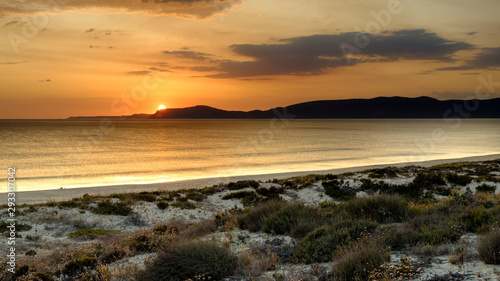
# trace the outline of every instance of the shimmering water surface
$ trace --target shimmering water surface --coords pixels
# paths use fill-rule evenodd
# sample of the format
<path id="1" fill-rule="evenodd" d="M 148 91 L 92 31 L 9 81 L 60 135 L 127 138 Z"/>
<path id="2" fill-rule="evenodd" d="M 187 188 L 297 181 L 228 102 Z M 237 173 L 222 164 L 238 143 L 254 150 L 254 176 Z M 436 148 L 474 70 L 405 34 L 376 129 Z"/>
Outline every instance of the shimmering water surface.
<path id="1" fill-rule="evenodd" d="M 202 120 L 143 120 L 139 121 L 67 120 L 0 120 L 1 161 L 5 176 L 0 180 L 6 184 L 7 167 L 16 167 L 19 190 L 29 190 L 159 182 L 185 179 L 332 169 L 344 167 L 403 162 L 415 162 L 434 159 L 453 158 L 500 153 L 500 119 L 445 120 L 430 120 Z"/>

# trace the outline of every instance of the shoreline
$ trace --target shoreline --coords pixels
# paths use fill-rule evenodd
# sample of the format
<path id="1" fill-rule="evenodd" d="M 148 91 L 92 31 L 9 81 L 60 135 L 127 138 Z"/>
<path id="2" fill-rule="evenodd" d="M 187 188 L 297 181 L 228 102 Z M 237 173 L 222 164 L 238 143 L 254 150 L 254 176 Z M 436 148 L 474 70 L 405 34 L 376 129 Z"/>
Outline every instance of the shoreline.
<path id="1" fill-rule="evenodd" d="M 276 178 L 280 179 L 311 174 L 340 174 L 350 172 L 358 172 L 366 170 L 394 166 L 392 167 L 417 166 L 428 167 L 445 163 L 462 162 L 484 161 L 500 159 L 500 154 L 491 154 L 489 155 L 475 156 L 459 158 L 454 158 L 430 160 L 419 162 L 405 162 L 385 164 L 380 164 L 350 167 L 313 171 L 304 171 L 254 175 L 242 175 L 242 176 L 206 178 L 147 184 L 134 184 L 103 186 L 86 187 L 65 189 L 41 190 L 16 192 L 16 204 L 22 204 L 26 203 L 31 204 L 67 200 L 87 194 L 98 195 L 108 195 L 114 193 L 122 193 L 148 191 L 167 190 L 167 191 L 194 188 L 201 188 L 215 184 L 241 180 L 260 180 L 264 181 Z M 7 202 L 7 193 L 0 193 L 0 202 Z"/>

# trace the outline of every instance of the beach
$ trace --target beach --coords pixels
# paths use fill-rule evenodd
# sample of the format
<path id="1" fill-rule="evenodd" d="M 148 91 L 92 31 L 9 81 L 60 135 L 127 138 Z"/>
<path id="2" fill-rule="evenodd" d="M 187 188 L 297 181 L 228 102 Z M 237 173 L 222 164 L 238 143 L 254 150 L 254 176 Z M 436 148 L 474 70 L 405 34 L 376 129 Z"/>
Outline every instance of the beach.
<path id="1" fill-rule="evenodd" d="M 84 280 L 90 276 L 99 280 L 165 280 L 149 276 L 162 256 L 162 251 L 207 243 L 224 251 L 238 262 L 224 281 L 263 280 L 321 280 L 336 273 L 346 253 L 338 253 L 343 242 L 346 247 L 361 243 L 350 251 L 363 251 L 375 246 L 384 265 L 376 270 L 407 276 L 411 274 L 413 280 L 496 280 L 500 277 L 500 265 L 484 262 L 481 253 L 485 238 L 497 232 L 500 189 L 500 154 L 454 159 L 444 159 L 415 163 L 398 163 L 328 170 L 196 180 L 147 185 L 113 186 L 22 192 L 16 194 L 15 228 L 5 233 L 13 239 L 1 239 L 0 244 L 7 248 L 11 240 L 15 241 L 14 253 L 17 266 L 26 266 L 25 276 L 44 276 L 50 280 Z M 1 278 L 10 277 L 5 266 Z M 340 240 L 336 235 L 346 235 L 343 231 L 351 233 Z M 442 214 L 443 207 L 451 209 Z M 417 226 L 425 222 L 426 227 Z M 288 228 L 281 228 L 289 222 Z"/>
<path id="2" fill-rule="evenodd" d="M 499 159 L 500 154 L 493 154 L 479 156 L 450 159 L 441 159 L 418 162 L 409 162 L 385 164 L 350 167 L 329 170 L 296 172 L 258 175 L 251 175 L 231 177 L 206 178 L 200 179 L 150 184 L 141 184 L 102 186 L 79 188 L 59 189 L 34 191 L 18 192 L 15 200 L 19 203 L 38 203 L 67 200 L 87 194 L 96 195 L 108 195 L 114 193 L 119 193 L 149 191 L 157 191 L 161 190 L 168 191 L 183 189 L 197 188 L 201 188 L 221 183 L 227 183 L 232 181 L 245 180 L 256 180 L 265 181 L 276 178 L 280 179 L 311 174 L 340 174 L 350 172 L 356 172 L 365 170 L 385 167 L 389 166 L 400 167 L 416 165 L 417 166 L 427 167 L 445 163 L 471 161 L 479 161 Z M 7 202 L 7 193 L 0 193 L 0 202 Z"/>

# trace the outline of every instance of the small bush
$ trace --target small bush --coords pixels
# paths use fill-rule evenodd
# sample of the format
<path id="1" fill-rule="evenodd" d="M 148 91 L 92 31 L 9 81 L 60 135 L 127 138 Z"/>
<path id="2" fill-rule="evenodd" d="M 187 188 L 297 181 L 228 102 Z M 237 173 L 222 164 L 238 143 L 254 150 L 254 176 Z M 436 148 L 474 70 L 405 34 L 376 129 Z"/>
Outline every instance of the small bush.
<path id="1" fill-rule="evenodd" d="M 161 281 L 165 280 L 176 281 L 183 281 L 189 279 L 193 279 L 197 276 L 203 275 L 206 279 L 215 281 L 223 279 L 232 275 L 237 265 L 237 259 L 228 249 L 221 247 L 214 243 L 206 241 L 198 241 L 180 245 L 173 245 L 158 256 L 154 262 L 138 275 L 137 280 L 142 281 Z"/>
<path id="2" fill-rule="evenodd" d="M 129 215 L 132 211 L 131 207 L 124 203 L 119 202 L 117 203 L 113 203 L 109 200 L 99 202 L 97 207 L 91 209 L 91 211 L 97 214 L 110 215 L 118 215 L 125 216 Z"/>
<path id="3" fill-rule="evenodd" d="M 459 175 L 455 173 L 451 173 L 446 176 L 446 178 L 450 183 L 462 186 L 464 186 L 472 182 L 473 178 L 471 176 L 467 175 Z"/>
<path id="4" fill-rule="evenodd" d="M 379 267 L 390 260 L 390 253 L 385 249 L 374 241 L 370 240 L 362 240 L 356 244 L 344 247 L 336 252 L 334 255 L 334 261 L 338 262 L 333 266 L 332 271 L 333 280 L 357 280 L 355 281 L 367 280 L 370 273 L 373 269 Z"/>
<path id="5" fill-rule="evenodd" d="M 65 265 L 62 272 L 67 275 L 72 276 L 76 275 L 82 272 L 86 269 L 95 267 L 97 265 L 97 261 L 95 257 L 84 257 L 72 260 L 65 264 Z"/>
<path id="6" fill-rule="evenodd" d="M 76 208 L 80 207 L 80 203 L 77 201 L 71 200 L 73 201 L 63 201 L 58 203 L 57 205 L 59 209 L 63 209 L 70 208 L 68 209 Z"/>
<path id="7" fill-rule="evenodd" d="M 264 232 L 276 234 L 292 234 L 292 236 L 300 238 L 308 232 L 313 230 L 313 229 L 318 226 L 311 222 L 318 220 L 319 216 L 314 209 L 305 207 L 305 206 L 298 204 L 294 204 L 292 205 L 288 205 L 269 216 L 265 221 L 263 229 Z M 299 227 L 303 227 L 307 225 L 309 228 L 307 232 L 303 229 L 299 232 Z"/>
<path id="8" fill-rule="evenodd" d="M 479 207 L 477 208 L 468 208 L 461 214 L 459 218 L 464 229 L 468 232 L 479 232 L 487 230 L 491 227 L 491 225 L 495 220 L 494 211 L 490 209 L 487 209 L 483 207 Z"/>
<path id="9" fill-rule="evenodd" d="M 200 202 L 206 199 L 207 197 L 207 196 L 201 193 L 197 192 L 191 192 L 186 194 L 186 198 L 197 202 Z"/>
<path id="10" fill-rule="evenodd" d="M 362 237 L 363 234 L 367 234 L 373 231 L 377 226 L 377 224 L 369 221 L 347 221 L 328 226 L 324 226 L 317 229 L 310 233 L 303 239 L 299 243 L 295 248 L 292 253 L 291 261 L 304 263 L 327 262 L 331 261 L 332 253 L 339 247 L 353 242 L 357 239 Z"/>
<path id="11" fill-rule="evenodd" d="M 247 229 L 250 231 L 254 232 L 262 230 L 267 218 L 279 210 L 288 205 L 286 202 L 274 200 L 270 200 L 263 203 L 253 208 L 248 212 L 238 216 L 238 222 L 241 229 Z"/>
<path id="12" fill-rule="evenodd" d="M 399 197 L 383 195 L 369 198 L 361 198 L 349 201 L 343 206 L 347 212 L 349 212 L 352 216 L 364 219 L 373 220 L 381 223 L 400 222 L 404 221 L 408 214 L 408 209 L 407 202 L 403 199 Z"/>
<path id="13" fill-rule="evenodd" d="M 433 187 L 439 185 L 445 185 L 446 183 L 443 178 L 441 174 L 434 172 L 430 172 L 428 173 L 419 173 L 414 180 L 413 183 L 424 188 L 428 188 Z"/>
<path id="14" fill-rule="evenodd" d="M 82 229 L 84 230 L 79 230 L 68 234 L 69 237 L 72 238 L 84 237 L 89 238 L 95 238 L 98 236 L 106 235 L 112 233 L 117 233 L 121 231 L 117 230 L 96 229 Z"/>
<path id="15" fill-rule="evenodd" d="M 125 257 L 127 253 L 124 249 L 116 248 L 118 249 L 113 249 L 102 254 L 103 255 L 99 257 L 100 262 L 104 264 L 109 264 L 116 261 L 121 259 Z"/>
<path id="16" fill-rule="evenodd" d="M 478 246 L 478 252 L 481 260 L 488 264 L 500 264 L 500 230 L 495 230 L 481 237 Z"/>
<path id="17" fill-rule="evenodd" d="M 142 192 L 138 193 L 134 193 L 114 194 L 110 196 L 112 197 L 119 198 L 120 200 L 132 203 L 134 202 L 141 201 L 152 202 L 156 201 L 156 194 L 147 192 Z"/>
<path id="18" fill-rule="evenodd" d="M 44 281 L 52 281 L 54 280 L 53 275 L 47 272 L 38 272 L 34 274 L 35 280 Z"/>
<path id="19" fill-rule="evenodd" d="M 216 185 L 210 187 L 206 187 L 200 190 L 201 193 L 205 195 L 212 195 L 214 194 L 222 191 L 222 189 Z"/>
<path id="20" fill-rule="evenodd" d="M 496 191 L 496 186 L 484 184 L 481 185 L 476 187 L 476 192 L 480 192 L 495 193 Z"/>
<path id="21" fill-rule="evenodd" d="M 171 204 L 174 208 L 175 207 L 182 209 L 196 209 L 196 205 L 194 203 L 190 202 L 175 202 Z"/>
<path id="22" fill-rule="evenodd" d="M 253 191 L 241 191 L 237 192 L 229 193 L 222 197 L 223 200 L 238 199 L 248 198 L 252 198 L 256 196 L 255 192 Z"/>
<path id="23" fill-rule="evenodd" d="M 370 172 L 368 176 L 370 178 L 396 178 L 397 176 L 397 168 L 391 167 L 387 167 L 389 168 L 373 169 L 368 172 Z"/>
<path id="24" fill-rule="evenodd" d="M 325 191 L 325 193 L 334 199 L 341 200 L 347 200 L 355 197 L 356 193 L 352 191 L 348 191 L 343 189 L 340 187 L 340 183 L 336 180 L 331 180 L 333 181 L 326 181 L 322 182 L 322 186 L 324 187 Z"/>
<path id="25" fill-rule="evenodd" d="M 162 210 L 167 209 L 169 207 L 169 203 L 165 201 L 161 200 L 163 201 L 159 201 L 157 204 L 157 207 Z"/>
<path id="26" fill-rule="evenodd" d="M 246 181 L 242 181 L 232 182 L 228 183 L 227 188 L 230 190 L 237 190 L 249 187 L 252 187 L 256 189 L 261 185 L 256 181 L 252 180 L 244 180 Z"/>
<path id="27" fill-rule="evenodd" d="M 263 196 L 269 196 L 276 195 L 284 193 L 284 189 L 281 187 L 275 187 L 273 186 L 269 188 L 260 187 L 257 189 L 256 190 L 257 193 Z"/>

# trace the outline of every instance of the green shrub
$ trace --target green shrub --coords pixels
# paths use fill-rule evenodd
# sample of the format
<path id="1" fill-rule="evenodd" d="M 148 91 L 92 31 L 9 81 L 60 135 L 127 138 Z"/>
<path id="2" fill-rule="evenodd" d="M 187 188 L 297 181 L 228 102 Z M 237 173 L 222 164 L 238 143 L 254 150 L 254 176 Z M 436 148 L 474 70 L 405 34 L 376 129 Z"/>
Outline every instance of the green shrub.
<path id="1" fill-rule="evenodd" d="M 362 184 L 360 188 L 362 190 L 383 193 L 381 194 L 398 195 L 405 196 L 413 198 L 418 198 L 422 196 L 425 188 L 423 185 L 417 184 L 413 182 L 409 184 L 403 184 L 399 185 L 389 184 L 382 181 L 377 181 L 377 182 L 367 179 L 362 179 Z"/>
<path id="2" fill-rule="evenodd" d="M 54 280 L 53 275 L 47 272 L 38 272 L 34 274 L 35 280 L 42 281 L 52 281 Z"/>
<path id="3" fill-rule="evenodd" d="M 72 201 L 63 201 L 58 203 L 57 205 L 59 209 L 67 208 L 72 209 L 72 208 L 76 208 L 80 207 L 80 203 L 76 201 L 70 200 Z"/>
<path id="4" fill-rule="evenodd" d="M 485 207 L 478 207 L 476 208 L 468 208 L 461 214 L 459 218 L 462 225 L 465 231 L 470 232 L 480 232 L 488 229 L 495 220 L 494 210 L 483 208 Z"/>
<path id="5" fill-rule="evenodd" d="M 273 186 L 269 188 L 260 187 L 256 189 L 256 192 L 261 195 L 264 196 L 270 196 L 284 193 L 284 189 L 281 187 L 275 187 Z"/>
<path id="6" fill-rule="evenodd" d="M 115 230 L 95 229 L 83 229 L 68 234 L 69 237 L 72 238 L 84 237 L 89 238 L 94 238 L 98 236 L 106 235 L 108 234 L 121 232 L 119 230 Z"/>
<path id="7" fill-rule="evenodd" d="M 285 207 L 270 215 L 265 221 L 263 228 L 264 232 L 276 234 L 291 234 L 293 237 L 300 238 L 304 237 L 307 233 L 319 226 L 320 216 L 314 209 L 305 207 L 305 206 L 298 204 L 292 204 Z"/>
<path id="8" fill-rule="evenodd" d="M 97 207 L 91 209 L 91 211 L 97 214 L 110 215 L 118 215 L 125 216 L 129 215 L 132 211 L 131 207 L 126 204 L 121 202 L 113 203 L 109 200 L 99 202 Z"/>
<path id="9" fill-rule="evenodd" d="M 397 177 L 397 173 L 398 169 L 393 167 L 387 167 L 389 168 L 373 169 L 368 171 L 370 172 L 368 176 L 370 178 L 393 178 Z"/>
<path id="10" fill-rule="evenodd" d="M 222 197 L 223 200 L 237 199 L 248 198 L 252 198 L 256 196 L 255 192 L 253 191 L 241 191 L 237 192 L 229 193 Z"/>
<path id="11" fill-rule="evenodd" d="M 400 222 L 405 220 L 408 214 L 408 206 L 406 201 L 400 197 L 383 195 L 379 196 L 366 198 L 360 198 L 349 201 L 343 205 L 343 208 L 353 216 L 358 218 L 376 221 L 381 223 Z"/>
<path id="12" fill-rule="evenodd" d="M 186 198 L 197 202 L 200 202 L 206 199 L 207 197 L 207 196 L 199 192 L 190 192 L 186 194 Z"/>
<path id="13" fill-rule="evenodd" d="M 229 249 L 223 248 L 212 242 L 204 241 L 198 241 L 180 245 L 172 245 L 157 257 L 156 260 L 137 276 L 137 281 L 161 281 L 165 280 L 176 281 L 182 281 L 202 275 L 207 279 L 216 281 L 221 280 L 232 275 L 237 265 L 237 258 L 231 253 Z"/>
<path id="14" fill-rule="evenodd" d="M 123 201 L 126 201 L 132 203 L 137 201 L 141 201 L 152 202 L 156 201 L 156 198 L 159 193 L 157 192 L 142 192 L 138 193 L 123 193 L 119 194 L 115 193 L 110 195 L 110 197 L 114 198 L 118 198 Z"/>
<path id="15" fill-rule="evenodd" d="M 20 232 L 24 231 L 28 231 L 32 229 L 32 226 L 27 224 L 17 223 L 15 225 L 16 231 Z M 4 230 L 12 223 L 8 222 L 1 222 L 0 225 L 0 230 Z"/>
<path id="16" fill-rule="evenodd" d="M 333 280 L 346 280 L 363 281 L 368 280 L 369 273 L 375 268 L 377 268 L 390 260 L 390 253 L 376 242 L 371 240 L 362 240 L 356 244 L 344 247 L 336 252 L 334 255 L 334 259 L 337 263 L 332 267 L 332 274 Z"/>
<path id="17" fill-rule="evenodd" d="M 348 244 L 363 236 L 363 234 L 367 234 L 372 232 L 377 227 L 377 223 L 366 221 L 346 221 L 337 224 L 321 227 L 308 234 L 305 238 L 301 240 L 292 252 L 291 261 L 296 262 L 304 263 L 327 262 L 331 261 L 332 253 L 340 246 Z"/>
<path id="18" fill-rule="evenodd" d="M 404 250 L 411 246 L 416 244 L 419 240 L 417 231 L 408 227 L 391 227 L 386 229 L 382 235 L 382 239 L 385 245 L 389 246 L 393 250 Z"/>
<path id="19" fill-rule="evenodd" d="M 462 186 L 464 186 L 472 182 L 473 178 L 471 176 L 467 175 L 459 175 L 455 173 L 451 173 L 446 176 L 446 178 L 450 183 Z"/>
<path id="20" fill-rule="evenodd" d="M 73 276 L 78 274 L 82 272 L 86 269 L 95 267 L 97 265 L 97 261 L 95 257 L 84 257 L 80 258 L 74 259 L 65 264 L 65 265 L 62 272 L 65 274 L 69 276 Z"/>
<path id="21" fill-rule="evenodd" d="M 214 194 L 222 191 L 222 189 L 216 185 L 210 187 L 206 187 L 200 190 L 201 193 L 205 195 L 212 195 Z"/>
<path id="22" fill-rule="evenodd" d="M 232 182 L 228 183 L 227 188 L 230 190 L 237 190 L 249 187 L 257 188 L 261 185 L 256 181 L 252 180 L 246 180 L 242 181 Z"/>
<path id="23" fill-rule="evenodd" d="M 194 203 L 186 201 L 187 202 L 175 202 L 171 204 L 174 208 L 175 207 L 182 209 L 196 209 L 196 205 Z"/>
<path id="24" fill-rule="evenodd" d="M 102 254 L 103 255 L 99 257 L 100 262 L 104 264 L 109 264 L 116 261 L 121 259 L 125 257 L 127 253 L 124 249 L 118 248 L 110 251 L 108 251 Z"/>
<path id="25" fill-rule="evenodd" d="M 488 264 L 500 264 L 500 230 L 497 229 L 481 237 L 479 241 L 478 248 L 478 252 L 481 260 Z"/>
<path id="26" fill-rule="evenodd" d="M 484 184 L 481 185 L 476 187 L 476 192 L 480 192 L 495 193 L 496 191 L 496 186 Z"/>
<path id="27" fill-rule="evenodd" d="M 240 215 L 237 217 L 239 226 L 242 229 L 247 229 L 250 231 L 254 232 L 262 230 L 263 227 L 267 218 L 279 210 L 288 205 L 285 201 L 270 200 L 263 203 L 253 208 L 249 211 L 245 213 Z"/>
<path id="28" fill-rule="evenodd" d="M 323 181 L 322 184 L 325 190 L 325 193 L 334 199 L 341 200 L 347 200 L 355 197 L 356 193 L 352 191 L 349 191 L 341 189 L 340 184 L 337 180 L 333 180 L 331 181 Z"/>
<path id="29" fill-rule="evenodd" d="M 157 207 L 162 210 L 167 209 L 169 207 L 169 203 L 165 201 L 161 200 L 163 201 L 159 201 L 157 204 Z"/>
<path id="30" fill-rule="evenodd" d="M 424 188 L 429 188 L 438 185 L 445 185 L 446 183 L 443 178 L 441 174 L 436 172 L 430 172 L 426 173 L 419 173 L 413 181 L 413 183 Z"/>

